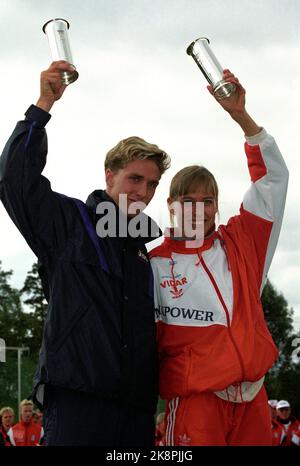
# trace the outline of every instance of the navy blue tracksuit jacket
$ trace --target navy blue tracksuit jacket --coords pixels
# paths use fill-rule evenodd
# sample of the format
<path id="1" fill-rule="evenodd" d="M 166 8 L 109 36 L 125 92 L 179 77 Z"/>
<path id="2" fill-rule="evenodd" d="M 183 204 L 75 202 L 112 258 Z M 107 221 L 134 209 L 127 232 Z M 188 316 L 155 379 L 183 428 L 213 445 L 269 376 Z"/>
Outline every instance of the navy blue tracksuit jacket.
<path id="1" fill-rule="evenodd" d="M 44 330 L 38 370 L 35 379 L 35 389 L 40 383 L 98 394 L 105 399 L 121 402 L 155 414 L 157 399 L 157 371 L 152 275 L 144 243 L 154 238 L 107 238 L 92 237 L 97 220 L 96 207 L 99 202 L 111 200 L 104 191 L 93 191 L 85 204 L 52 191 L 49 180 L 41 174 L 46 164 L 47 138 L 44 127 L 51 115 L 32 105 L 26 113 L 26 119 L 18 123 L 6 145 L 0 160 L 0 197 L 8 213 L 39 260 L 44 289 L 49 305 Z"/>

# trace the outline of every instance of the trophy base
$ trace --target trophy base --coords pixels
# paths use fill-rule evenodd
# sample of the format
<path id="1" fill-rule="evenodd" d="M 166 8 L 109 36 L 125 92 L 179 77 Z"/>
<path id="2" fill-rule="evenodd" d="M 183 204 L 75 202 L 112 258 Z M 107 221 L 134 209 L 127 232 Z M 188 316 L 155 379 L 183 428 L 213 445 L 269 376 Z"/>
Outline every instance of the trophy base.
<path id="1" fill-rule="evenodd" d="M 222 81 L 219 82 L 214 86 L 213 91 L 215 95 L 215 97 L 219 100 L 230 97 L 235 91 L 236 90 L 236 86 L 232 83 L 227 82 L 222 80 Z"/>
<path id="2" fill-rule="evenodd" d="M 62 82 L 64 85 L 68 85 L 72 83 L 78 79 L 79 75 L 79 74 L 75 69 L 75 71 L 71 73 L 72 72 L 62 72 L 61 74 L 61 78 Z"/>

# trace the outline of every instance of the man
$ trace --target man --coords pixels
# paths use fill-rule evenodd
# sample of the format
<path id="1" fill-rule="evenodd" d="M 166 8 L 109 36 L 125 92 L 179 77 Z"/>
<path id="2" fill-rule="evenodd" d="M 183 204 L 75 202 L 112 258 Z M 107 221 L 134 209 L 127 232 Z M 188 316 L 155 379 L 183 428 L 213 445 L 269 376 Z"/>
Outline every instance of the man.
<path id="1" fill-rule="evenodd" d="M 39 410 L 35 410 L 33 413 L 33 419 L 34 423 L 41 425 L 43 425 L 43 413 Z"/>
<path id="2" fill-rule="evenodd" d="M 43 436 L 43 428 L 39 425 L 33 422 L 33 405 L 32 401 L 25 399 L 20 404 L 20 422 L 12 426 L 8 432 L 8 436 L 12 445 L 17 446 L 37 446 L 40 442 Z"/>
<path id="3" fill-rule="evenodd" d="M 276 406 L 277 416 L 277 422 L 279 426 L 277 430 L 280 432 L 281 428 L 284 434 L 281 435 L 281 439 L 280 446 L 290 446 L 294 443 L 297 444 L 297 432 L 299 432 L 300 427 L 300 423 L 291 413 L 291 407 L 289 402 L 285 400 L 279 400 Z M 276 432 L 276 428 L 275 431 L 272 432 Z"/>
<path id="4" fill-rule="evenodd" d="M 278 400 L 271 399 L 267 401 L 270 409 L 271 420 L 272 434 L 272 446 L 279 446 L 285 435 L 283 426 L 277 421 L 277 412 L 276 408 L 278 401 Z"/>
<path id="5" fill-rule="evenodd" d="M 41 75 L 41 90 L 37 105 L 28 108 L 25 121 L 19 122 L 0 159 L 0 196 L 9 214 L 38 258 L 44 288 L 49 304 L 40 356 L 39 368 L 35 378 L 34 401 L 44 406 L 45 445 L 85 445 L 154 446 L 154 416 L 157 400 L 157 375 L 152 277 L 145 244 L 161 233 L 145 214 L 136 215 L 136 203 L 140 209 L 151 201 L 161 176 L 170 164 L 169 156 L 156 146 L 136 137 L 128 138 L 109 151 L 105 161 L 106 191 L 96 190 L 89 196 L 86 205 L 80 201 L 53 192 L 49 182 L 41 173 L 46 163 L 47 143 L 44 126 L 50 118 L 49 112 L 55 101 L 61 98 L 66 86 L 61 84 L 61 72 L 73 69 L 67 62 L 54 62 Z M 137 234 L 138 224 L 143 225 L 143 234 Z M 128 202 L 123 202 L 125 194 Z"/>
<path id="6" fill-rule="evenodd" d="M 157 415 L 156 420 L 155 442 L 155 446 L 164 446 L 165 436 L 165 412 L 162 412 Z"/>

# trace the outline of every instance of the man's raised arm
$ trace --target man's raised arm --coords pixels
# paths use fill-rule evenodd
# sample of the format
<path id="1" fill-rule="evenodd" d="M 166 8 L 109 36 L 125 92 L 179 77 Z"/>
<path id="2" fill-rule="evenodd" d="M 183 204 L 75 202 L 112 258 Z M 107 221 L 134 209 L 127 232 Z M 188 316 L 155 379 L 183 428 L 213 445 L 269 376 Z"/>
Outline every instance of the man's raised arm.
<path id="1" fill-rule="evenodd" d="M 61 214 L 63 210 L 72 211 L 71 207 L 64 208 L 65 203 L 69 205 L 71 201 L 52 191 L 50 181 L 41 174 L 46 164 L 47 152 L 47 138 L 45 127 L 51 116 L 48 112 L 56 101 L 61 98 L 66 86 L 61 83 L 61 72 L 70 70 L 70 65 L 66 62 L 53 62 L 47 70 L 41 73 L 41 90 L 37 105 L 31 105 L 26 112 L 24 120 L 18 122 L 12 134 L 6 144 L 0 159 L 0 198 L 9 215 L 33 251 L 38 257 L 42 257 L 50 249 L 58 249 L 63 246 L 66 234 L 64 227 L 63 217 Z"/>

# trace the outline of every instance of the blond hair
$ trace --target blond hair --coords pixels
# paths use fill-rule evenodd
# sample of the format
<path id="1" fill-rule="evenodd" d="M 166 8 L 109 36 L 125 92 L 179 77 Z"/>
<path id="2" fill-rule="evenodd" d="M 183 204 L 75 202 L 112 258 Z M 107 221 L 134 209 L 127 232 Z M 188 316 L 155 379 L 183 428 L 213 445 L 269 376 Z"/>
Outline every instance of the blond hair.
<path id="1" fill-rule="evenodd" d="M 10 412 L 14 417 L 14 410 L 10 407 L 3 407 L 0 411 L 0 417 L 2 417 L 3 416 L 5 412 Z"/>
<path id="2" fill-rule="evenodd" d="M 129 137 L 129 138 L 122 140 L 114 147 L 110 150 L 108 152 L 105 159 L 105 170 L 110 169 L 114 172 L 126 167 L 132 161 L 137 159 L 142 160 L 152 160 L 156 163 L 161 175 L 170 167 L 170 159 L 169 155 L 158 147 L 157 145 L 149 143 L 143 139 L 138 137 Z"/>
<path id="3" fill-rule="evenodd" d="M 32 401 L 30 400 L 25 399 L 21 401 L 20 406 L 20 410 L 21 410 L 23 406 L 31 406 L 33 407 L 34 405 Z"/>
<path id="4" fill-rule="evenodd" d="M 184 195 L 195 192 L 200 185 L 207 193 L 213 195 L 218 203 L 218 192 L 219 192 L 217 183 L 213 175 L 209 170 L 202 166 L 194 165 L 193 166 L 189 166 L 182 169 L 174 176 L 171 182 L 169 193 L 170 198 L 175 200 Z"/>

